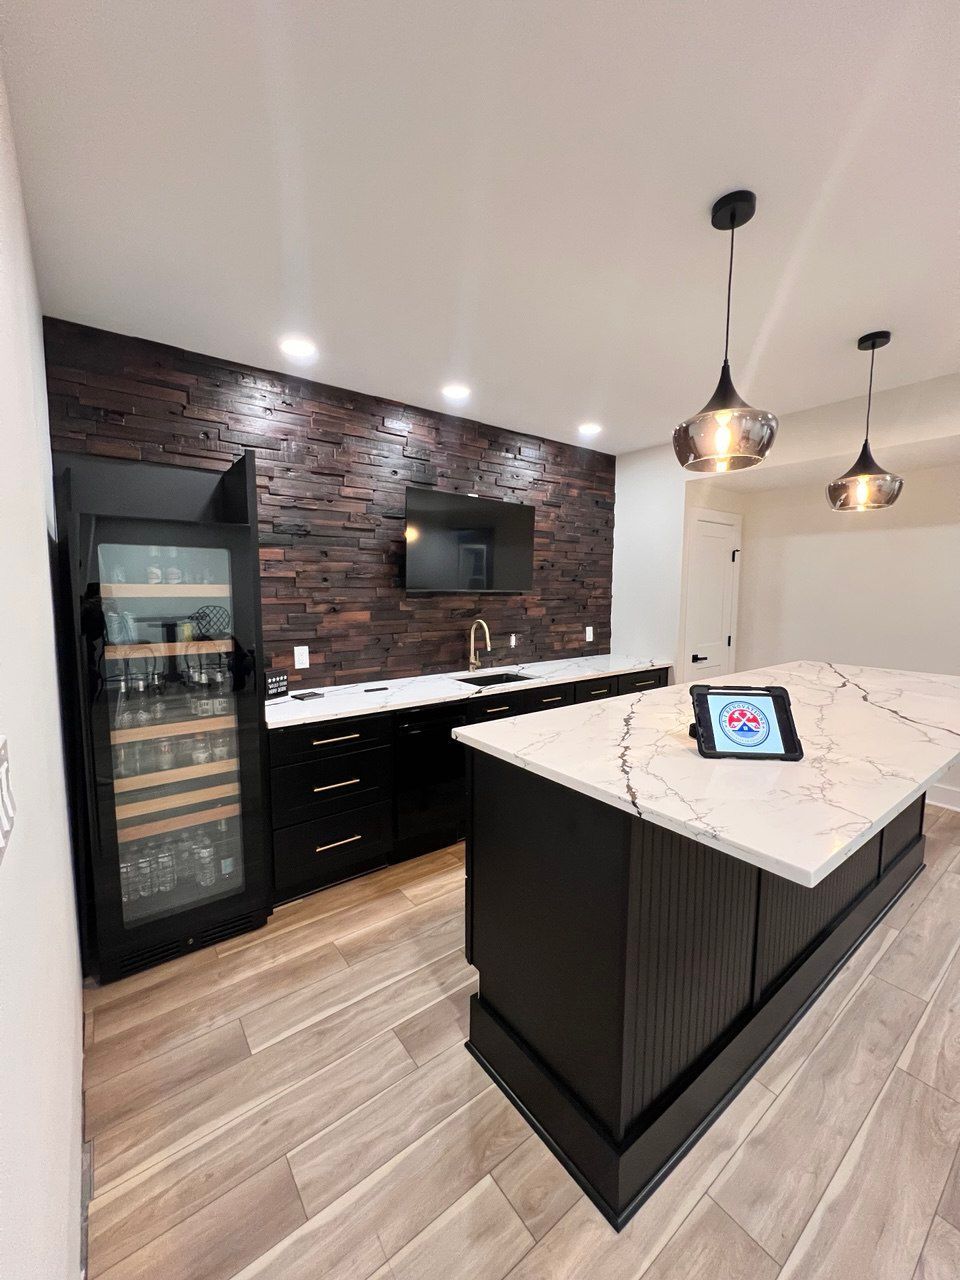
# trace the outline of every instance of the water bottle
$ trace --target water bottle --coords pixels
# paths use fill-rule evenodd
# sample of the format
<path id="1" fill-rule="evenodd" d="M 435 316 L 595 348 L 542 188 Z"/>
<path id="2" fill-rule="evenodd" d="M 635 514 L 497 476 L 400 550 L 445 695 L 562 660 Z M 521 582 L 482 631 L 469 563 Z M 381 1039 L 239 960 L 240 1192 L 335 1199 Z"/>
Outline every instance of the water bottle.
<path id="1" fill-rule="evenodd" d="M 217 872 L 215 856 L 209 837 L 202 832 L 197 841 L 197 884 L 203 888 L 209 888 L 215 885 L 217 877 Z"/>
<path id="2" fill-rule="evenodd" d="M 154 879 L 152 861 L 150 856 L 145 853 L 137 859 L 135 872 L 137 895 L 141 898 L 150 898 L 154 891 Z"/>
<path id="3" fill-rule="evenodd" d="M 135 720 L 134 709 L 130 701 L 125 677 L 121 676 L 119 683 L 114 722 L 115 728 L 122 729 L 133 727 Z"/>
<path id="4" fill-rule="evenodd" d="M 187 833 L 182 831 L 174 844 L 174 856 L 177 884 L 196 884 L 196 860 L 194 847 Z"/>
<path id="5" fill-rule="evenodd" d="M 121 892 L 122 902 L 125 904 L 129 902 L 131 898 L 135 896 L 133 863 L 128 859 L 122 859 L 120 862 L 120 872 Z"/>
<path id="6" fill-rule="evenodd" d="M 214 716 L 224 716 L 230 712 L 230 695 L 226 687 L 224 673 L 218 668 L 211 673 L 211 691 Z"/>
<path id="7" fill-rule="evenodd" d="M 164 718 L 165 709 L 163 696 L 164 692 L 163 681 L 158 673 L 154 673 L 150 678 L 148 685 L 148 701 L 151 718 L 155 722 L 161 722 Z"/>
<path id="8" fill-rule="evenodd" d="M 219 871 L 220 878 L 228 883 L 233 883 L 239 878 L 240 866 L 234 841 L 230 840 L 228 823 L 226 819 L 220 819 L 217 823 L 217 836 Z"/>
<path id="9" fill-rule="evenodd" d="M 176 886 L 176 872 L 174 855 L 169 845 L 165 845 L 158 851 L 156 860 L 157 870 L 157 888 L 160 893 L 171 892 Z"/>
<path id="10" fill-rule="evenodd" d="M 160 552 L 158 546 L 150 546 L 148 556 L 148 562 L 146 572 L 146 582 L 153 585 L 160 584 L 163 580 L 163 569 L 160 560 Z"/>
<path id="11" fill-rule="evenodd" d="M 201 667 L 191 694 L 190 707 L 192 715 L 197 718 L 206 718 L 213 715 L 213 700 L 210 690 L 210 683 L 208 673 Z"/>

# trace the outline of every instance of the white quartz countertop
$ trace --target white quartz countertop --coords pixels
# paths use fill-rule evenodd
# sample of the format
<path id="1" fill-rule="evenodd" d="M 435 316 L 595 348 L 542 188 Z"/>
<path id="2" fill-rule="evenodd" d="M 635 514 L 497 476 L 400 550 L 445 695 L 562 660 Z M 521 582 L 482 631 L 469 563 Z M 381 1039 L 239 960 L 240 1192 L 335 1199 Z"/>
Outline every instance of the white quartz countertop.
<path id="1" fill-rule="evenodd" d="M 960 759 L 960 677 L 803 661 L 724 677 L 718 685 L 782 685 L 787 688 L 805 757 L 799 762 L 703 759 L 687 732 L 693 716 L 686 684 L 457 729 L 454 735 L 465 744 L 707 844 L 802 885 L 815 886 Z"/>
<path id="2" fill-rule="evenodd" d="M 509 691 L 531 689 L 540 686 L 670 666 L 670 661 L 609 654 L 513 665 L 486 666 L 476 672 L 465 671 L 388 680 L 370 679 L 361 684 L 317 687 L 324 697 L 302 701 L 290 695 L 265 703 L 265 716 L 268 730 L 391 710 L 502 695 Z M 510 672 L 525 676 L 524 680 L 483 687 L 460 683 L 464 677 L 488 675 L 494 672 Z"/>

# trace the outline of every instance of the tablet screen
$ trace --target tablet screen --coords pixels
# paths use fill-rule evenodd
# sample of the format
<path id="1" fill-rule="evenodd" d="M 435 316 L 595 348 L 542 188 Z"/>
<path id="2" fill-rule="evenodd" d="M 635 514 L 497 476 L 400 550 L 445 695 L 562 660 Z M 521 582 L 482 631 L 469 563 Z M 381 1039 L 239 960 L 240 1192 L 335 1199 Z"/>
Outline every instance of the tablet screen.
<path id="1" fill-rule="evenodd" d="M 735 690 L 720 692 L 712 692 L 706 695 L 715 747 L 719 751 L 748 755 L 782 753 L 784 749 L 774 699 L 768 694 L 748 694 L 738 697 Z"/>

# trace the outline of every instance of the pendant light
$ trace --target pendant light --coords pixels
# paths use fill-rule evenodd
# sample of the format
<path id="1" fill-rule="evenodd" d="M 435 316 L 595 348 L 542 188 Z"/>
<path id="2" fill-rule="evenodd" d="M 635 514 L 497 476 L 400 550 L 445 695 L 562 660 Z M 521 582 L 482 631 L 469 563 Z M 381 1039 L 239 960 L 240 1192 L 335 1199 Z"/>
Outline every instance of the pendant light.
<path id="1" fill-rule="evenodd" d="M 890 331 L 877 331 L 862 336 L 858 341 L 858 349 L 871 352 L 867 404 L 865 438 L 860 454 L 850 469 L 827 486 L 826 493 L 831 507 L 837 511 L 861 511 L 879 509 L 891 506 L 898 498 L 903 486 L 903 478 L 881 468 L 874 459 L 869 444 L 869 435 L 875 355 L 877 349 L 888 344 L 891 338 Z"/>
<path id="2" fill-rule="evenodd" d="M 724 355 L 719 381 L 712 397 L 700 412 L 677 426 L 673 434 L 673 446 L 679 462 L 688 470 L 718 473 L 750 467 L 761 462 L 773 444 L 778 426 L 778 419 L 769 412 L 752 408 L 738 395 L 731 378 L 728 358 L 735 230 L 748 222 L 756 211 L 756 197 L 753 192 L 741 190 L 729 193 L 717 200 L 712 209 L 711 221 L 714 228 L 730 232 L 730 253 L 728 275 Z"/>

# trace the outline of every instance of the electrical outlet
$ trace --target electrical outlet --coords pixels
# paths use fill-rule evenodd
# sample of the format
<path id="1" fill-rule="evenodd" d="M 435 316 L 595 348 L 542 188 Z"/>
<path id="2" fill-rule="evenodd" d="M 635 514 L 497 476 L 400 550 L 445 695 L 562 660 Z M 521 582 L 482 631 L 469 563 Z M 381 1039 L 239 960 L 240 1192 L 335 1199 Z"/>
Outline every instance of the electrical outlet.
<path id="1" fill-rule="evenodd" d="M 594 630 L 593 626 L 588 625 L 585 629 L 585 639 L 588 643 L 593 641 L 594 637 Z"/>
<path id="2" fill-rule="evenodd" d="M 509 640 L 509 646 L 511 649 L 516 648 L 517 638 L 516 633 L 510 633 Z"/>
<path id="3" fill-rule="evenodd" d="M 308 645 L 296 645 L 293 650 L 294 654 L 294 664 L 296 669 L 305 669 L 310 666 L 309 649 Z"/>

